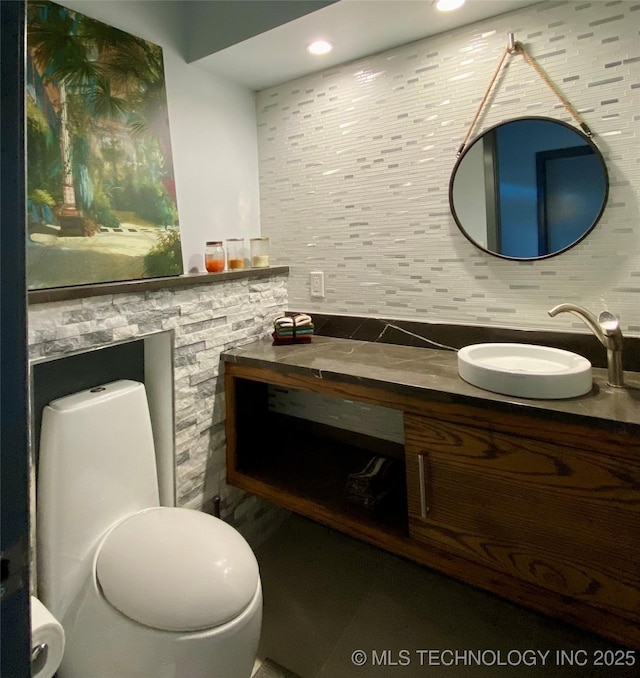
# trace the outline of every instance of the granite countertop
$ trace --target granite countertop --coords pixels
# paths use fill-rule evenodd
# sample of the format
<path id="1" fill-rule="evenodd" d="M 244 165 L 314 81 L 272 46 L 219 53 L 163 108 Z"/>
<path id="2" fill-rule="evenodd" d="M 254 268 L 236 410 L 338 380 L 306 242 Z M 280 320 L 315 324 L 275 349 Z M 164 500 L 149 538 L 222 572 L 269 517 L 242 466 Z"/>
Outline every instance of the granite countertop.
<path id="1" fill-rule="evenodd" d="M 608 386 L 606 382 L 607 372 L 603 369 L 593 368 L 594 385 L 591 392 L 583 396 L 561 400 L 525 399 L 488 392 L 465 382 L 458 376 L 456 353 L 452 351 L 319 336 L 315 336 L 310 344 L 273 346 L 270 338 L 257 341 L 225 351 L 222 355 L 223 361 L 271 369 L 286 373 L 295 373 L 331 380 L 384 388 L 414 396 L 440 400 L 444 394 L 449 402 L 486 407 L 516 413 L 544 416 L 557 420 L 604 427 L 623 433 L 640 435 L 640 373 L 625 372 L 626 389 L 619 389 Z"/>

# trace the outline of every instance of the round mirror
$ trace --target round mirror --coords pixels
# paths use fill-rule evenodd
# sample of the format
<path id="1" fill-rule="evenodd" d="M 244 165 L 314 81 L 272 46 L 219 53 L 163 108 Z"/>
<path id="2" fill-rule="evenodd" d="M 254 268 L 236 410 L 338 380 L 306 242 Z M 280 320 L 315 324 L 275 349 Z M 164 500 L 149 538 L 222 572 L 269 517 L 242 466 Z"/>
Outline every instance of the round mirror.
<path id="1" fill-rule="evenodd" d="M 572 247 L 586 236 L 598 222 L 606 204 L 609 185 L 607 172 L 602 154 L 592 141 L 580 131 L 564 122 L 542 117 L 526 117 L 498 124 L 477 137 L 465 150 L 454 167 L 449 188 L 449 197 L 452 214 L 463 234 L 480 249 L 503 258 L 522 260 L 540 259 L 556 255 Z"/>

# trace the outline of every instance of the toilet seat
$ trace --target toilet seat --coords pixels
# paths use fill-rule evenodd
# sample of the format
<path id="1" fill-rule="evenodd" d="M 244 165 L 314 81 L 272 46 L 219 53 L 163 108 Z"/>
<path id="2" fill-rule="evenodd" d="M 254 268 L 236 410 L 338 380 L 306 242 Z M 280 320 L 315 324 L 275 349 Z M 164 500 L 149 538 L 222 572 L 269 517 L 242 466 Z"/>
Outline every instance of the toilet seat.
<path id="1" fill-rule="evenodd" d="M 130 619 L 159 630 L 188 632 L 213 628 L 236 618 L 253 600 L 260 585 L 258 565 L 251 548 L 236 530 L 221 520 L 195 510 L 163 507 L 157 507 L 139 512 L 119 523 L 105 538 L 97 556 L 96 575 L 103 594 L 110 604 Z"/>

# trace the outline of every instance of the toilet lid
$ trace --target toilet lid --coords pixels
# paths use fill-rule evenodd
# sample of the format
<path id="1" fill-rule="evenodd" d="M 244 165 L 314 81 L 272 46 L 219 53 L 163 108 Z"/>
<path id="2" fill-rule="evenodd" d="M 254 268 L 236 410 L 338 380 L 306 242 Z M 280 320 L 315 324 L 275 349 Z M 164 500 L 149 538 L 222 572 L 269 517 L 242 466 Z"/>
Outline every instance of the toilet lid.
<path id="1" fill-rule="evenodd" d="M 251 603 L 259 584 L 258 565 L 252 550 L 242 536 L 228 524 L 207 514 L 187 509 L 159 507 L 140 512 L 127 519 L 112 530 L 104 541 L 97 559 L 97 578 L 107 600 L 124 615 L 152 628 L 173 631 L 195 631 L 215 627 L 236 617 Z"/>

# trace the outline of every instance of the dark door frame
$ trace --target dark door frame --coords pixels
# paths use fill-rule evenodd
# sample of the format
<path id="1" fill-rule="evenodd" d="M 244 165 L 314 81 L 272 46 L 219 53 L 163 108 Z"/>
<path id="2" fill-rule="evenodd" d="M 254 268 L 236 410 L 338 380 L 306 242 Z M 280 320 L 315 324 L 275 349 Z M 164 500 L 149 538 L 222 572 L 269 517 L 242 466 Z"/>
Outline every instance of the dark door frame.
<path id="1" fill-rule="evenodd" d="M 2 91 L 0 110 L 0 151 L 2 164 L 0 178 L 0 480 L 1 487 L 0 534 L 1 565 L 0 581 L 0 675 L 14 678 L 30 677 L 29 516 L 28 414 L 28 369 L 25 249 L 25 139 L 24 131 L 25 0 L 0 0 L 0 84 Z"/>
<path id="2" fill-rule="evenodd" d="M 542 151 L 536 153 L 536 173 L 537 195 L 538 233 L 538 255 L 549 255 L 549 234 L 547 208 L 547 163 L 550 161 L 565 158 L 570 158 L 588 155 L 595 155 L 594 149 L 587 145 L 576 146 Z"/>

